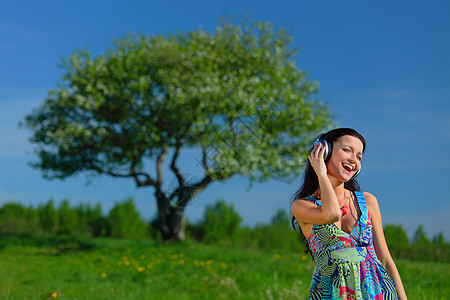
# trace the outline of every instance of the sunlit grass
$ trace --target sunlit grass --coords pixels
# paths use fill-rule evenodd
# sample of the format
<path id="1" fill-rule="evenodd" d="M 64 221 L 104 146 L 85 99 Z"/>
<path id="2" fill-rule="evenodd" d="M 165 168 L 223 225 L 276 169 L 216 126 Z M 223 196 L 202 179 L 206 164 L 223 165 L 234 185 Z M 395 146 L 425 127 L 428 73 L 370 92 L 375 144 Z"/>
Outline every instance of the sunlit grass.
<path id="1" fill-rule="evenodd" d="M 0 251 L 0 299 L 7 299 L 213 299 L 306 299 L 314 265 L 312 261 L 301 253 L 285 253 L 281 251 L 254 251 L 204 245 L 193 242 L 160 245 L 150 241 L 135 241 L 104 239 L 82 241 L 67 241 L 60 243 L 34 245 L 30 242 L 18 246 L 7 242 Z M 444 299 L 450 292 L 447 279 L 449 275 L 449 264 L 444 264 L 401 261 L 397 263 L 410 299 Z"/>

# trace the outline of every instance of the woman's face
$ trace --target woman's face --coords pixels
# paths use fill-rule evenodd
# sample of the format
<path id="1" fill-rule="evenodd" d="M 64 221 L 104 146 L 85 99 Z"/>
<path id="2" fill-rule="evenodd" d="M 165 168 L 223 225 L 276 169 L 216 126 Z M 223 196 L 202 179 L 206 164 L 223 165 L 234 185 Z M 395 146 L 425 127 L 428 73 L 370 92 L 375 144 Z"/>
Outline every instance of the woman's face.
<path id="1" fill-rule="evenodd" d="M 327 173 L 333 176 L 340 181 L 345 182 L 349 181 L 352 177 L 359 169 L 361 165 L 362 154 L 363 150 L 363 145 L 360 139 L 356 137 L 348 135 L 344 135 L 337 139 L 333 144 L 331 157 L 327 164 Z"/>

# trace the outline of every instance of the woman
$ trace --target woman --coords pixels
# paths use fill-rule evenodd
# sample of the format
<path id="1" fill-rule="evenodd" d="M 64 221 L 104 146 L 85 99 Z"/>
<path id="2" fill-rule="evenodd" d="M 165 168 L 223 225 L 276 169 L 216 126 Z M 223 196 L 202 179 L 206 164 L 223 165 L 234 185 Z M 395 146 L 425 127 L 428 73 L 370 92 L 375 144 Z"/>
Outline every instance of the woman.
<path id="1" fill-rule="evenodd" d="M 359 186 L 355 179 L 361 167 L 361 161 L 365 146 L 365 140 L 358 132 L 349 128 L 338 128 L 330 131 L 318 137 L 308 159 L 303 184 L 294 196 L 294 200 L 291 205 L 292 224 L 296 219 L 307 242 L 307 246 L 313 257 L 315 265 L 310 291 L 310 299 L 407 299 L 399 273 L 389 252 L 384 236 L 380 211 L 376 197 L 368 192 L 360 192 Z"/>

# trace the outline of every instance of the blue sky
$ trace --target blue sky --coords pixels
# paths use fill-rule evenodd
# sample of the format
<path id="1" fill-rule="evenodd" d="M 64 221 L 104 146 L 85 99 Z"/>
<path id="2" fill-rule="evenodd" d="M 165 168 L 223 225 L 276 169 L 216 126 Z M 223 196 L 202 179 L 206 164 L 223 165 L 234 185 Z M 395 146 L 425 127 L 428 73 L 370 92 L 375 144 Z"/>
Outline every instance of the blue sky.
<path id="1" fill-rule="evenodd" d="M 142 216 L 148 218 L 154 215 L 155 207 L 152 188 L 137 189 L 131 180 L 100 177 L 87 186 L 83 175 L 61 181 L 46 181 L 38 171 L 30 168 L 26 163 L 36 160 L 32 145 L 26 140 L 31 133 L 16 126 L 23 118 L 42 102 L 48 90 L 55 87 L 62 73 L 58 66 L 62 58 L 70 55 L 73 50 L 89 48 L 94 55 L 105 51 L 111 44 L 111 37 L 121 38 L 128 32 L 142 32 L 146 34 L 168 34 L 202 28 L 212 32 L 222 16 L 249 17 L 261 21 L 267 21 L 288 29 L 294 38 L 292 46 L 302 48 L 296 59 L 297 66 L 320 83 L 320 98 L 334 112 L 336 124 L 357 129 L 366 138 L 367 146 L 359 178 L 362 189 L 377 195 L 385 224 L 402 224 L 411 235 L 420 223 L 430 236 L 440 231 L 450 240 L 450 227 L 447 222 L 450 211 L 448 186 L 450 179 L 450 1 L 244 1 L 235 1 L 39 1 L 18 1 L 2 4 L 0 12 L 0 186 L 0 204 L 11 201 L 35 205 L 53 198 L 57 204 L 67 197 L 74 205 L 81 202 L 101 202 L 106 213 L 118 201 L 133 197 Z M 226 181 L 212 183 L 185 212 L 192 222 L 201 218 L 205 206 L 221 198 L 233 204 L 248 226 L 268 221 L 278 208 L 289 209 L 290 197 L 298 187 L 300 178 L 291 182 L 273 181 L 255 185 L 249 190 L 246 178 L 234 177 Z M 182 157 L 182 165 L 188 173 L 200 178 L 202 170 L 195 162 L 196 153 L 187 152 Z M 166 170 L 166 187 L 171 188 L 171 174 Z"/>

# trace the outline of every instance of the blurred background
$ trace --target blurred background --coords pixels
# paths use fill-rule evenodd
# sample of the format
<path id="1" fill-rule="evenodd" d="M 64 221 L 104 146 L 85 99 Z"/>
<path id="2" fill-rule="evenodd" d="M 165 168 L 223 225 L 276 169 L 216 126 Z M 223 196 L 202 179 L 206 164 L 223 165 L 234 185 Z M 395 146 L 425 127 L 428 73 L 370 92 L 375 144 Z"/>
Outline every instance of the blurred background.
<path id="1" fill-rule="evenodd" d="M 203 1 L 83 1 L 72 2 L 52 1 L 41 2 L 17 1 L 2 4 L 0 22 L 0 206 L 11 201 L 36 207 L 53 199 L 56 207 L 68 198 L 71 205 L 100 203 L 106 213 L 117 202 L 132 198 L 141 217 L 147 221 L 155 216 L 156 206 L 152 187 L 138 188 L 131 179 L 96 177 L 87 185 L 87 178 L 82 175 L 61 180 L 45 181 L 39 171 L 29 167 L 28 163 L 38 160 L 28 139 L 32 132 L 18 126 L 25 116 L 41 104 L 50 89 L 56 88 L 63 71 L 59 66 L 62 58 L 68 58 L 76 49 L 89 49 L 93 57 L 112 47 L 111 38 L 124 38 L 128 32 L 150 35 L 175 33 L 202 29 L 213 33 L 223 15 L 271 22 L 277 28 L 284 27 L 293 38 L 291 45 L 301 49 L 295 60 L 297 66 L 319 84 L 319 97 L 330 109 L 338 126 L 355 128 L 365 137 L 367 144 L 359 180 L 362 189 L 376 195 L 380 203 L 384 224 L 400 224 L 411 238 L 420 223 L 429 237 L 441 232 L 450 240 L 450 228 L 447 223 L 450 210 L 448 187 L 450 180 L 450 159 L 447 152 L 450 147 L 450 3 L 446 1 L 383 1 L 371 2 L 349 1 L 230 1 L 225 2 Z M 242 224 L 252 226 L 270 221 L 279 209 L 289 212 L 291 196 L 299 188 L 300 178 L 290 181 L 272 180 L 249 187 L 248 179 L 236 175 L 228 180 L 209 185 L 186 210 L 187 219 L 192 223 L 201 219 L 207 206 L 221 199 L 233 206 L 242 219 Z M 200 177 L 203 171 L 196 163 L 197 153 L 188 153 L 179 159 L 186 173 Z M 167 172 L 163 185 L 169 190 L 173 177 Z"/>

